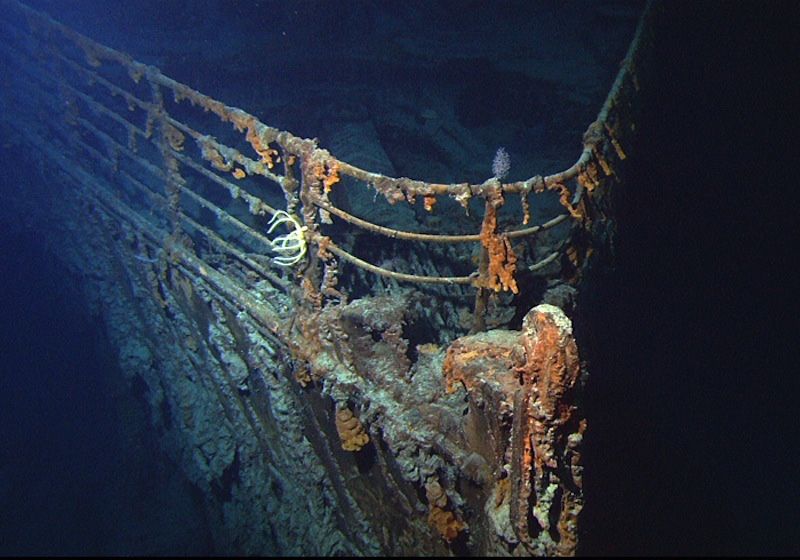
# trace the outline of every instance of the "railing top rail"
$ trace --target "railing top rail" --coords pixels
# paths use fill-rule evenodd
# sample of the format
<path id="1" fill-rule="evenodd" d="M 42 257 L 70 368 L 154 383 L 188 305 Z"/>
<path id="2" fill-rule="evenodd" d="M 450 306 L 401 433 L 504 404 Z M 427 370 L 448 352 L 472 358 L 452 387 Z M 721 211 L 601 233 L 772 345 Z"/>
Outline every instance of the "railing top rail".
<path id="1" fill-rule="evenodd" d="M 630 130 L 616 109 L 628 105 L 631 90 L 638 90 L 637 60 L 651 7 L 648 3 L 615 80 L 596 119 L 583 134 L 583 149 L 574 164 L 560 172 L 544 176 L 536 175 L 522 181 L 503 183 L 499 177 L 492 177 L 480 183 L 437 183 L 374 173 L 339 159 L 312 140 L 267 125 L 247 111 L 225 104 L 163 74 L 158 68 L 134 60 L 131 56 L 104 45 L 15 0 L 0 0 L 23 14 L 32 32 L 50 44 L 51 32 L 59 35 L 70 46 L 65 52 L 60 45 L 46 52 L 93 84 L 98 84 L 148 116 L 142 128 L 106 106 L 102 100 L 62 82 L 58 86 L 127 130 L 129 134 L 142 136 L 155 143 L 164 158 L 163 179 L 166 185 L 169 217 L 175 234 L 180 228 L 182 210 L 179 194 L 186 184 L 178 168 L 179 162 L 228 190 L 232 197 L 247 202 L 251 214 L 272 214 L 279 224 L 291 225 L 296 229 L 277 244 L 267 238 L 273 249 L 303 252 L 274 258 L 276 265 L 293 266 L 306 254 L 306 241 L 319 248 L 311 257 L 313 265 L 324 263 L 326 277 L 336 273 L 334 255 L 372 273 L 404 281 L 440 284 L 463 284 L 491 290 L 518 290 L 514 277 L 517 258 L 509 240 L 536 234 L 571 219 L 584 226 L 590 221 L 584 201 L 605 179 L 616 175 L 610 161 L 627 158 L 621 142 Z M 329 214 L 361 229 L 396 239 L 440 243 L 479 243 L 483 245 L 479 269 L 468 276 L 434 276 L 400 273 L 376 266 L 356 257 L 322 233 L 319 223 L 329 223 Z M 371 186 L 391 204 L 402 202 L 414 203 L 419 195 L 425 199 L 425 208 L 430 211 L 438 196 L 448 196 L 466 208 L 473 196 L 486 201 L 481 233 L 454 235 L 408 231 L 371 223 L 332 204 L 327 193 L 344 175 Z M 499 232 L 497 213 L 507 194 L 521 195 L 524 226 L 529 220 L 528 195 L 554 190 L 566 212 L 537 225 Z M 167 113 L 163 95 L 170 91 L 176 104 L 186 101 L 234 127 L 259 157 L 253 158 Z M 249 175 L 259 175 L 279 185 L 286 198 L 286 211 L 279 210 L 195 162 L 193 158 L 182 153 L 185 136 L 193 139 L 200 153 L 194 157 L 205 160 L 218 172 L 231 172 L 237 180 Z M 104 62 L 116 64 L 137 85 L 144 78 L 153 99 L 147 100 L 117 84 L 99 74 Z M 217 212 L 221 210 L 195 192 L 185 194 L 197 204 Z M 128 148 L 115 140 L 113 149 L 140 162 L 129 142 Z M 526 269 L 537 270 L 556 258 L 552 252 Z M 90 126 L 86 128 L 108 146 L 109 142 Z M 284 168 L 283 174 L 271 170 L 281 160 Z M 300 204 L 302 222 L 294 215 Z M 571 189 L 566 185 L 576 179 L 577 188 Z M 306 272 L 306 281 L 314 274 Z M 157 124 L 158 136 L 152 134 Z M 299 167 L 299 180 L 294 176 Z"/>
<path id="2" fill-rule="evenodd" d="M 544 176 L 536 175 L 521 181 L 502 183 L 493 177 L 481 183 L 436 183 L 402 177 L 398 178 L 372 172 L 338 159 L 318 147 L 315 140 L 298 137 L 288 132 L 266 125 L 255 116 L 239 108 L 227 105 L 163 74 L 158 68 L 137 61 L 129 55 L 99 43 L 62 24 L 46 14 L 37 11 L 15 0 L 4 0 L 21 10 L 26 16 L 55 30 L 82 50 L 89 65 L 96 66 L 103 60 L 115 62 L 125 68 L 136 83 L 143 77 L 172 91 L 177 101 L 186 100 L 215 114 L 224 121 L 232 123 L 239 131 L 247 131 L 247 138 L 260 155 L 269 144 L 275 142 L 292 154 L 298 155 L 317 150 L 324 151 L 328 166 L 336 166 L 338 173 L 344 174 L 372 185 L 392 202 L 402 199 L 412 200 L 417 196 L 447 195 L 460 200 L 473 196 L 492 197 L 498 194 L 523 194 L 552 188 L 582 175 L 593 157 L 598 155 L 597 143 L 602 141 L 603 131 L 607 132 L 614 144 L 613 131 L 609 129 L 609 115 L 626 77 L 635 70 L 635 57 L 644 33 L 646 14 L 642 16 L 616 78 L 595 121 L 589 127 L 584 137 L 584 148 L 574 164 L 560 172 Z M 615 144 L 614 148 L 619 152 L 622 148 Z M 650 10 L 649 4 L 645 12 Z"/>

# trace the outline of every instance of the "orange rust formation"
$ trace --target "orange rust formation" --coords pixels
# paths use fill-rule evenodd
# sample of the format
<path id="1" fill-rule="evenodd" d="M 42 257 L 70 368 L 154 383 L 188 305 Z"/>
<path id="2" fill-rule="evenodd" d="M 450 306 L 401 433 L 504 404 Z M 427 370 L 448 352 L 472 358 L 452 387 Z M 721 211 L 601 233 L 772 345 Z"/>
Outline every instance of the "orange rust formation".
<path id="1" fill-rule="evenodd" d="M 465 527 L 464 522 L 459 520 L 452 511 L 446 510 L 435 506 L 432 507 L 428 517 L 429 524 L 434 527 L 447 542 L 452 542 Z"/>
<path id="2" fill-rule="evenodd" d="M 448 542 L 452 542 L 467 526 L 464 522 L 457 517 L 455 513 L 448 508 L 448 499 L 446 494 L 436 478 L 433 477 L 425 483 L 426 498 L 430 509 L 428 517 L 428 523 L 437 530 L 442 537 Z"/>
<path id="3" fill-rule="evenodd" d="M 497 219 L 495 206 L 491 204 L 486 204 L 486 212 L 480 234 L 480 240 L 488 255 L 488 267 L 486 276 L 479 278 L 475 285 L 479 287 L 492 289 L 496 292 L 510 290 L 516 295 L 519 291 L 514 276 L 517 258 L 507 235 L 497 233 Z"/>
<path id="4" fill-rule="evenodd" d="M 329 193 L 333 185 L 340 181 L 339 170 L 339 166 L 337 160 L 326 160 L 326 161 L 316 163 L 313 169 L 314 176 L 323 186 L 323 193 Z"/>
<path id="5" fill-rule="evenodd" d="M 359 419 L 347 408 L 340 408 L 336 413 L 336 426 L 341 442 L 342 449 L 346 451 L 358 451 L 369 442 L 369 437 Z"/>
<path id="6" fill-rule="evenodd" d="M 524 319 L 521 340 L 526 356 L 525 362 L 517 370 L 522 377 L 523 386 L 530 387 L 531 391 L 514 395 L 526 417 L 517 423 L 521 447 L 514 446 L 518 460 L 512 464 L 512 471 L 517 468 L 522 476 L 516 487 L 517 510 L 512 510 L 512 520 L 520 534 L 525 535 L 528 530 L 528 509 L 521 501 L 533 495 L 537 498 L 532 511 L 543 530 L 550 530 L 551 508 L 556 507 L 559 512 L 556 530 L 559 537 L 557 550 L 559 554 L 574 554 L 577 543 L 577 517 L 582 508 L 582 469 L 578 450 L 586 425 L 585 420 L 579 415 L 574 393 L 581 371 L 577 348 L 569 321 L 557 307 L 542 305 L 529 312 Z M 561 503 L 537 508 L 546 504 L 552 484 L 561 490 Z M 516 496 L 512 488 L 512 499 Z"/>

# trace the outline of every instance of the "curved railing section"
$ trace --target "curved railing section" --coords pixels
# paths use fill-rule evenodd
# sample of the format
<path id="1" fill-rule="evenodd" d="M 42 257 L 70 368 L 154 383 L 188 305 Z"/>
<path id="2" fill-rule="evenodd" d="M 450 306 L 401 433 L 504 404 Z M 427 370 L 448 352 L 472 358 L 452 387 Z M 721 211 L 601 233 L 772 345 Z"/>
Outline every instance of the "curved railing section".
<path id="1" fill-rule="evenodd" d="M 555 250 L 536 261 L 520 256 L 513 242 L 569 222 L 578 230 L 591 231 L 594 221 L 605 219 L 604 186 L 616 178 L 618 163 L 626 158 L 627 142 L 634 130 L 627 120 L 629 106 L 638 89 L 637 58 L 645 27 L 643 17 L 616 79 L 598 115 L 583 136 L 583 149 L 573 165 L 558 173 L 505 183 L 494 176 L 480 183 L 444 184 L 378 174 L 341 160 L 313 141 L 270 126 L 246 111 L 225 104 L 163 74 L 158 68 L 138 62 L 128 55 L 95 42 L 47 16 L 13 0 L 3 1 L 8 32 L 19 37 L 19 42 L 2 47 L 7 56 L 40 92 L 37 101 L 55 132 L 38 131 L 40 141 L 53 142 L 52 133 L 84 159 L 74 162 L 90 172 L 100 167 L 118 180 L 115 192 L 103 194 L 117 199 L 118 210 L 144 216 L 152 233 L 150 256 L 162 249 L 168 256 L 175 246 L 220 259 L 222 254 L 280 289 L 301 285 L 307 301 L 318 302 L 346 297 L 337 289 L 340 260 L 373 274 L 401 282 L 476 287 L 475 316 L 479 326 L 489 292 L 519 292 L 518 272 L 540 270 L 569 251 L 569 238 Z M 481 230 L 459 234 L 425 233 L 374 223 L 336 205 L 331 194 L 336 188 L 346 188 L 345 181 L 361 182 L 392 205 L 415 204 L 420 198 L 429 213 L 443 197 L 451 198 L 467 211 L 473 198 L 482 206 Z M 327 228 L 334 218 L 353 228 L 393 240 L 438 244 L 474 244 L 479 250 L 471 272 L 458 275 L 417 274 L 390 269 L 368 261 L 334 239 Z M 531 197 L 555 191 L 563 211 L 535 225 L 531 223 Z M 519 197 L 520 227 L 499 228 L 498 211 L 510 197 Z"/>

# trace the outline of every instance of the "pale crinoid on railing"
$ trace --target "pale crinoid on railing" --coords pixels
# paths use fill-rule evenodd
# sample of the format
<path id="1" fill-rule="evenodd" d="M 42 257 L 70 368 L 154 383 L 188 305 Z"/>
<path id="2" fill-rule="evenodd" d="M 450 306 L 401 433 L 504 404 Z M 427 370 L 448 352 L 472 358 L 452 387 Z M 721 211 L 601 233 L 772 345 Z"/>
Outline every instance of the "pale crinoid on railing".
<path id="1" fill-rule="evenodd" d="M 271 225 L 267 233 L 272 233 L 274 229 L 282 224 L 290 224 L 293 230 L 285 235 L 279 236 L 269 242 L 272 250 L 279 255 L 273 259 L 273 262 L 282 266 L 291 266 L 302 260 L 306 253 L 307 249 L 307 244 L 304 235 L 308 228 L 303 225 L 293 216 L 282 210 L 278 210 L 273 216 L 269 223 Z"/>

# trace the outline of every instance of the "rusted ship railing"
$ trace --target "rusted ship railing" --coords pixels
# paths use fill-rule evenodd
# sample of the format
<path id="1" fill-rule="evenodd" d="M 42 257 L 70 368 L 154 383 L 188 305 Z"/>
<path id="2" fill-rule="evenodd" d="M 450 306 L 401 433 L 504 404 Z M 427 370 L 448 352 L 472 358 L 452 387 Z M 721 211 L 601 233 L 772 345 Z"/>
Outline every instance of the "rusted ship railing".
<path id="1" fill-rule="evenodd" d="M 522 266 L 533 271 L 560 256 L 554 252 L 539 262 L 521 263 L 510 241 L 535 234 L 569 220 L 588 228 L 599 207 L 592 195 L 605 180 L 613 180 L 615 163 L 625 157 L 626 130 L 622 127 L 618 110 L 637 87 L 636 58 L 641 28 L 633 41 L 616 80 L 596 120 L 585 133 L 583 150 L 574 165 L 559 173 L 505 184 L 493 177 L 481 183 L 441 184 L 385 176 L 362 169 L 338 159 L 313 141 L 268 126 L 249 113 L 220 102 L 162 74 L 157 68 L 140 63 L 127 55 L 104 46 L 13 0 L 3 5 L 24 18 L 31 33 L 26 39 L 28 52 L 15 51 L 8 57 L 44 86 L 58 89 L 63 107 L 53 107 L 47 118 L 55 119 L 60 113 L 89 140 L 75 140 L 73 144 L 119 171 L 121 157 L 141 167 L 152 179 L 128 175 L 126 179 L 164 211 L 172 241 L 185 235 L 183 222 L 202 208 L 250 239 L 249 251 L 195 220 L 186 225 L 269 281 L 286 288 L 284 265 L 291 263 L 297 269 L 295 277 L 309 298 L 319 301 L 342 294 L 337 289 L 337 257 L 370 272 L 400 281 L 448 285 L 466 285 L 478 288 L 476 315 L 481 314 L 480 296 L 490 290 L 517 292 L 516 273 Z M 372 223 L 333 205 L 328 195 L 345 176 L 367 184 L 392 204 L 413 203 L 421 196 L 427 210 L 432 210 L 439 197 L 450 197 L 466 208 L 473 197 L 485 201 L 481 232 L 453 235 L 407 231 Z M 469 243 L 482 245 L 479 269 L 461 276 L 440 276 L 403 273 L 370 263 L 338 245 L 322 228 L 333 216 L 357 228 L 393 239 L 430 243 Z M 529 197 L 547 191 L 556 191 L 566 212 L 534 226 L 500 231 L 496 214 L 507 196 L 520 196 L 523 226 L 530 220 Z M 293 241 L 269 239 L 261 222 L 225 210 L 218 196 L 183 177 L 186 170 L 226 191 L 231 199 L 241 201 L 253 217 L 284 215 L 282 223 L 297 229 Z M 233 126 L 253 153 L 252 158 L 181 118 L 188 105 Z M 266 258 L 283 244 L 284 258 Z M 152 186 L 158 181 L 165 187 L 159 199 Z M 155 148 L 144 153 L 141 140 Z M 274 184 L 281 190 L 270 192 L 264 187 Z M 173 102 L 169 105 L 164 94 L 171 94 Z"/>

